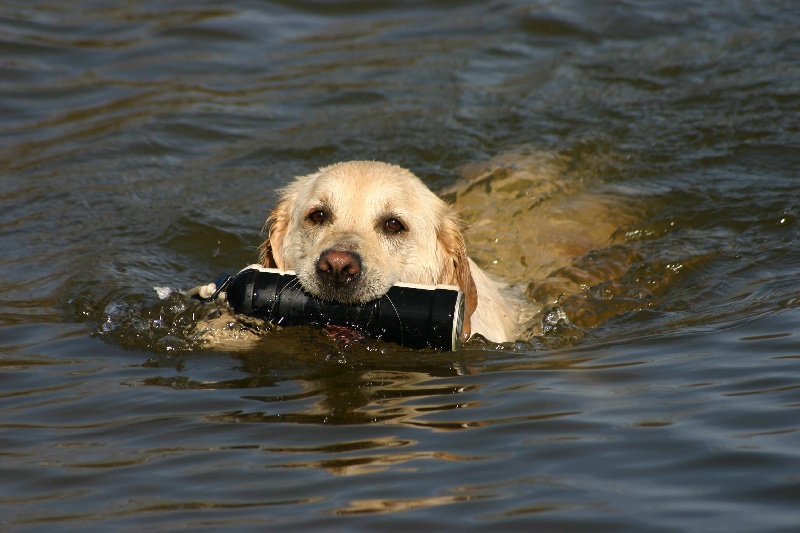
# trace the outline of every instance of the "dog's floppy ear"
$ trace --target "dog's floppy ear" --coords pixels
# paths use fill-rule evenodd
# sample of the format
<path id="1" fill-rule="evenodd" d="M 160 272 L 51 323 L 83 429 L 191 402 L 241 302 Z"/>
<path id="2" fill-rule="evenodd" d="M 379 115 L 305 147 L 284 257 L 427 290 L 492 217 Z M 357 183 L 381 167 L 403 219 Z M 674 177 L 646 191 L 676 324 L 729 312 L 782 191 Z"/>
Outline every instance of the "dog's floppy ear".
<path id="1" fill-rule="evenodd" d="M 438 241 L 441 251 L 442 266 L 439 283 L 459 286 L 464 294 L 465 304 L 465 313 L 462 332 L 462 341 L 468 340 L 471 333 L 471 327 L 470 318 L 477 306 L 478 300 L 477 289 L 471 273 L 462 230 L 462 224 L 454 217 L 447 217 L 439 229 Z"/>
<path id="2" fill-rule="evenodd" d="M 289 223 L 289 217 L 287 201 L 285 200 L 280 202 L 267 219 L 263 230 L 267 232 L 267 237 L 259 248 L 259 261 L 264 267 L 273 268 L 285 269 L 285 262 L 282 253 L 283 242 Z"/>

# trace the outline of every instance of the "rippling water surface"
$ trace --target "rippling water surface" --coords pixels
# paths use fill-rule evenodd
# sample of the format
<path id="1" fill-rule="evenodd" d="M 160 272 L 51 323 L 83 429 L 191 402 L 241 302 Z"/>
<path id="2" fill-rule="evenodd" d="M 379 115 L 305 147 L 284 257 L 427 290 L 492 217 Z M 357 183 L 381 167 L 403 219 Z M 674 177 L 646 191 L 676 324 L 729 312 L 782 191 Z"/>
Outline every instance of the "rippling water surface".
<path id="1" fill-rule="evenodd" d="M 793 1 L 663 2 L 588 1 L 408 2 L 239 1 L 171 2 L 0 2 L 0 475 L 0 528 L 5 531 L 234 529 L 267 530 L 791 531 L 800 524 L 800 149 L 800 7 Z M 194 332 L 211 310 L 178 297 L 158 301 L 152 286 L 189 287 L 254 261 L 264 219 L 288 179 L 336 161 L 367 158 L 403 164 L 446 197 L 457 200 L 472 224 L 475 258 L 569 318 L 545 323 L 529 341 L 503 346 L 475 340 L 454 354 L 410 350 L 374 341 L 345 344 L 311 328 L 263 329 L 256 347 L 215 350 L 199 344 Z M 534 266 L 538 247 L 524 238 L 540 192 L 493 174 L 489 204 L 476 204 L 458 192 L 464 166 L 519 154 L 542 154 L 559 163 L 552 182 L 555 192 L 569 199 L 574 187 L 614 198 L 608 213 L 578 223 L 616 226 L 608 242 L 541 276 Z"/>

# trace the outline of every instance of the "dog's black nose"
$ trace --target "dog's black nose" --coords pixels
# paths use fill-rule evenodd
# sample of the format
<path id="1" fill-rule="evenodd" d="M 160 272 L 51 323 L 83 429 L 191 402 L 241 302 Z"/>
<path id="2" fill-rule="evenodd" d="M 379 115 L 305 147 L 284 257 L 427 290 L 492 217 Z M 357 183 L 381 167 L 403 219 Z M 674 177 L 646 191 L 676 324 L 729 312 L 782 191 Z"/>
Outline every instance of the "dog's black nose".
<path id="1" fill-rule="evenodd" d="M 360 258 L 357 254 L 345 251 L 327 250 L 321 254 L 316 266 L 317 270 L 317 274 L 326 284 L 333 285 L 341 285 L 349 283 L 358 277 L 362 271 L 362 267 Z"/>

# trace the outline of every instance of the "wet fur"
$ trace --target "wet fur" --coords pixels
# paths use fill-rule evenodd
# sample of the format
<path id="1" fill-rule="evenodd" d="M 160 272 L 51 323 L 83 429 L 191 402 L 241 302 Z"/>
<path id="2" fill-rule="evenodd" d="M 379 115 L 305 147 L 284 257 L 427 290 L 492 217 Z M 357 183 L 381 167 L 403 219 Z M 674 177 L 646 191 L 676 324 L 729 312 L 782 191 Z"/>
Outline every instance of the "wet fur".
<path id="1" fill-rule="evenodd" d="M 318 297 L 351 303 L 364 302 L 380 297 L 396 282 L 458 285 L 465 294 L 466 314 L 462 336 L 464 340 L 477 333 L 495 342 L 515 341 L 518 335 L 519 321 L 514 300 L 503 283 L 493 280 L 467 256 L 463 224 L 452 207 L 439 198 L 409 171 L 398 166 L 372 161 L 354 161 L 327 166 L 315 173 L 297 178 L 283 190 L 280 201 L 267 220 L 268 235 L 260 248 L 260 262 L 265 266 L 295 271 L 305 289 Z M 347 291 L 336 292 L 323 284 L 316 274 L 316 265 L 322 253 L 331 249 L 347 251 L 361 258 L 363 272 Z M 402 222 L 406 230 L 395 235 L 381 230 L 383 221 L 391 217 Z M 323 225 L 309 221 L 309 214 L 321 209 L 330 214 Z"/>

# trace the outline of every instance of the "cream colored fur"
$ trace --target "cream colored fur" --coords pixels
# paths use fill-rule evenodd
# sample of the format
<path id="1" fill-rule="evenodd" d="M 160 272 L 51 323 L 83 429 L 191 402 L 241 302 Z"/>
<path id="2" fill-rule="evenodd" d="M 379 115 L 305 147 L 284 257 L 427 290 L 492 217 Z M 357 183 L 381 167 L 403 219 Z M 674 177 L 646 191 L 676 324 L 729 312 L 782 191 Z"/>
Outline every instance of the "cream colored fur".
<path id="1" fill-rule="evenodd" d="M 458 285 L 465 294 L 467 317 L 465 321 L 463 340 L 476 332 L 495 342 L 514 341 L 520 336 L 518 302 L 504 284 L 492 279 L 467 257 L 462 223 L 452 207 L 439 198 L 414 175 L 401 167 L 379 162 L 355 161 L 328 166 L 315 173 L 298 178 L 284 189 L 279 203 L 267 220 L 268 236 L 261 248 L 261 263 L 267 266 L 296 271 L 302 286 L 312 294 L 349 303 L 364 302 L 380 297 L 396 282 Z M 361 259 L 362 271 L 345 291 L 333 292 L 321 282 L 316 270 L 320 256 L 327 250 L 337 250 L 355 254 Z M 384 223 L 390 219 L 400 221 L 405 229 L 397 233 L 387 232 Z M 319 210 L 326 214 L 324 223 L 315 222 L 311 215 Z"/>

